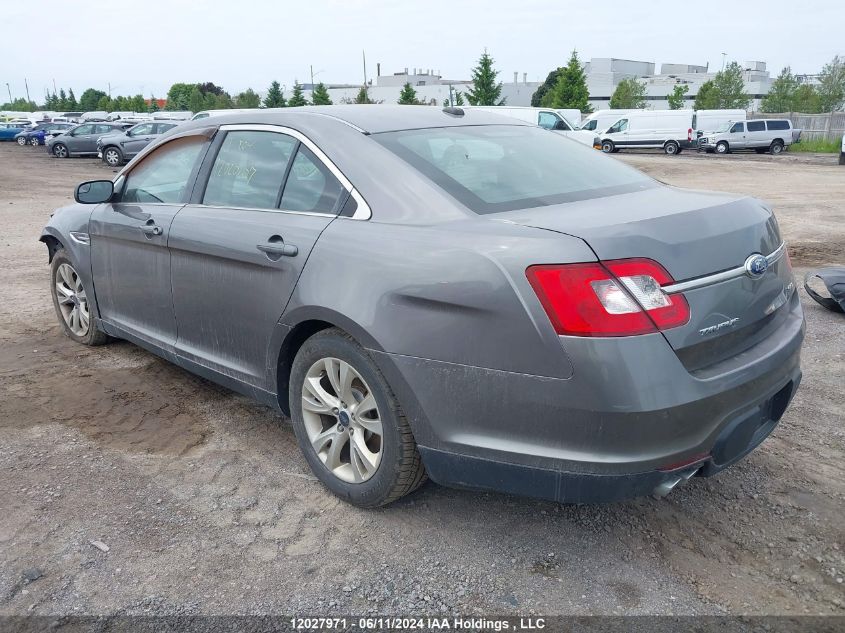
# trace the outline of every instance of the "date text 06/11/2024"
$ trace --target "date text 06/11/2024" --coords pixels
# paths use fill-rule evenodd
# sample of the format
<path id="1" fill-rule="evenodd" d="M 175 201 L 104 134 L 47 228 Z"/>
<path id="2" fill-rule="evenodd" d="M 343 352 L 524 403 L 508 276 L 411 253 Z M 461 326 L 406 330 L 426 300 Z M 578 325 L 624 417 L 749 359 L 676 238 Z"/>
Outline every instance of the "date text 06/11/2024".
<path id="1" fill-rule="evenodd" d="M 314 631 L 348 630 L 350 628 L 357 628 L 363 631 L 377 630 L 416 631 L 444 630 L 469 631 L 502 631 L 511 630 L 518 631 L 545 630 L 545 619 L 525 617 L 515 618 L 453 617 L 397 617 L 367 617 L 355 618 L 333 617 L 294 617 L 289 620 L 293 630 Z"/>

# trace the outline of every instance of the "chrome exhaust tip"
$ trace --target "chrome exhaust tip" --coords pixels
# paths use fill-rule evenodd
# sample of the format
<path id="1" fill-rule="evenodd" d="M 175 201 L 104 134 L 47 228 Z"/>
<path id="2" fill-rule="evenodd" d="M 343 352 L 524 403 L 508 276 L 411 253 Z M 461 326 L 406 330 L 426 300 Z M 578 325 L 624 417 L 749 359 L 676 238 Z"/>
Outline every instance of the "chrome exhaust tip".
<path id="1" fill-rule="evenodd" d="M 680 473 L 665 481 L 659 484 L 654 488 L 652 493 L 655 498 L 664 498 L 679 484 L 689 479 L 697 473 L 700 468 L 700 466 L 685 472 Z"/>

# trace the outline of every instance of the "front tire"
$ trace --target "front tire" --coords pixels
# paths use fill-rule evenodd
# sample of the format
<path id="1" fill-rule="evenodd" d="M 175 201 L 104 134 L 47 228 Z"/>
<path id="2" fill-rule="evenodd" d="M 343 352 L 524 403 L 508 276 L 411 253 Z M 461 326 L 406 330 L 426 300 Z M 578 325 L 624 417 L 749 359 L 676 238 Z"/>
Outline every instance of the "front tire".
<path id="1" fill-rule="evenodd" d="M 289 384 L 289 398 L 293 427 L 301 450 L 312 471 L 328 489 L 341 498 L 356 506 L 370 508 L 386 505 L 417 489 L 427 477 L 408 422 L 398 401 L 383 376 L 365 350 L 349 335 L 335 327 L 317 333 L 302 344 L 293 362 Z"/>
<path id="2" fill-rule="evenodd" d="M 720 141 L 715 148 L 715 152 L 718 154 L 725 154 L 729 153 L 729 148 L 728 143 L 724 141 Z"/>
<path id="3" fill-rule="evenodd" d="M 52 148 L 53 155 L 57 158 L 69 158 L 69 152 L 66 146 L 62 143 L 56 143 Z"/>
<path id="4" fill-rule="evenodd" d="M 107 335 L 100 329 L 91 314 L 87 291 L 73 264 L 64 250 L 60 248 L 55 254 L 51 263 L 51 294 L 56 313 L 66 335 L 73 340 L 79 343 L 90 346 L 97 346 L 105 343 L 109 340 Z"/>
<path id="5" fill-rule="evenodd" d="M 109 146 L 103 152 L 103 162 L 112 167 L 119 167 L 123 162 L 123 156 L 121 151 L 117 147 Z"/>
<path id="6" fill-rule="evenodd" d="M 27 145 L 27 141 L 26 137 L 18 137 L 16 140 L 18 145 L 23 147 Z"/>
<path id="7" fill-rule="evenodd" d="M 615 145 L 612 141 L 608 140 L 604 140 L 601 145 L 601 149 L 603 153 L 612 153 L 616 151 Z"/>
<path id="8" fill-rule="evenodd" d="M 679 144 L 675 141 L 668 141 L 664 146 L 664 150 L 665 154 L 670 155 L 675 155 L 680 152 L 680 148 Z"/>

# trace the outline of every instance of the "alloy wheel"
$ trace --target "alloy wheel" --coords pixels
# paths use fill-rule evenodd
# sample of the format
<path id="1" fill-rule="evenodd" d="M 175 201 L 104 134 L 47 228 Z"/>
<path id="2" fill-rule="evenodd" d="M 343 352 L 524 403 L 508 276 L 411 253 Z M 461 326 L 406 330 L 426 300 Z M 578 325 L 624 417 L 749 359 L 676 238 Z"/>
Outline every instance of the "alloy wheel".
<path id="1" fill-rule="evenodd" d="M 24 137 L 18 137 L 17 142 L 20 146 L 25 146 L 27 143 L 27 139 Z"/>
<path id="2" fill-rule="evenodd" d="M 344 482 L 359 483 L 369 480 L 378 468 L 382 457 L 383 429 L 378 407 L 373 393 L 359 372 L 347 362 L 336 358 L 323 358 L 314 363 L 306 374 L 302 389 L 302 411 L 305 429 L 313 449 L 329 471 Z"/>
<path id="3" fill-rule="evenodd" d="M 30 141 L 30 145 L 34 146 L 38 146 L 40 144 L 38 139 L 37 137 L 33 137 Z"/>
<path id="4" fill-rule="evenodd" d="M 86 293 L 78 274 L 70 264 L 63 263 L 57 268 L 55 278 L 55 291 L 59 308 L 65 323 L 72 333 L 81 337 L 87 335 L 90 325 L 90 312 Z"/>
<path id="5" fill-rule="evenodd" d="M 53 153 L 56 157 L 61 158 L 67 158 L 67 148 L 62 144 L 58 144 L 53 147 Z"/>

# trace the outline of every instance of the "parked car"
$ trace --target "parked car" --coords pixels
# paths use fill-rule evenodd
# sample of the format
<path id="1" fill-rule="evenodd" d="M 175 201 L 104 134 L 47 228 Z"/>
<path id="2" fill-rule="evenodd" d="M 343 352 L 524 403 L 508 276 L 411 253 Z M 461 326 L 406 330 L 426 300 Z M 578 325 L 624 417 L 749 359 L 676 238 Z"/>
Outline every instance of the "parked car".
<path id="1" fill-rule="evenodd" d="M 197 120 L 205 118 L 230 114 L 239 113 L 254 112 L 254 109 L 213 109 L 198 112 L 191 117 L 190 120 Z"/>
<path id="2" fill-rule="evenodd" d="M 779 154 L 800 137 L 800 130 L 793 130 L 790 119 L 756 119 L 725 124 L 719 131 L 703 136 L 699 141 L 699 147 L 705 151 L 723 154 L 738 150 L 752 149 L 760 153 L 769 152 L 774 155 Z"/>
<path id="3" fill-rule="evenodd" d="M 37 125 L 29 130 L 25 130 L 16 135 L 15 140 L 19 145 L 24 146 L 29 145 L 36 146 L 45 144 L 48 137 L 60 134 L 69 129 L 75 127 L 73 123 L 51 123 L 42 123 Z"/>
<path id="4" fill-rule="evenodd" d="M 340 105 L 262 112 L 184 123 L 151 143 L 115 179 L 82 183 L 75 191 L 76 204 L 55 211 L 42 233 L 51 265 L 51 293 L 59 323 L 71 340 L 91 346 L 125 338 L 178 365 L 288 414 L 307 462 L 324 485 L 347 501 L 367 508 L 389 503 L 419 487 L 427 475 L 436 482 L 576 502 L 611 501 L 644 494 L 665 494 L 692 475 L 711 476 L 743 458 L 775 429 L 799 385 L 804 318 L 778 223 L 767 204 L 746 196 L 669 188 L 625 164 L 525 122 L 482 111 L 427 107 Z"/>
<path id="5" fill-rule="evenodd" d="M 124 131 L 116 131 L 97 138 L 97 155 L 108 165 L 113 167 L 121 165 L 130 160 L 159 135 L 177 126 L 179 122 L 164 122 L 158 121 L 137 124 Z"/>
<path id="6" fill-rule="evenodd" d="M 602 151 L 606 153 L 616 152 L 621 149 L 638 148 L 662 148 L 666 154 L 675 155 L 688 148 L 695 147 L 697 143 L 694 133 L 692 110 L 637 110 L 623 115 L 605 131 L 600 134 Z"/>
<path id="7" fill-rule="evenodd" d="M 49 152 L 58 158 L 66 158 L 72 156 L 97 156 L 97 139 L 102 136 L 128 128 L 131 124 L 102 122 L 100 123 L 85 123 L 75 126 L 59 136 L 53 137 L 46 140 L 46 145 Z"/>
<path id="8" fill-rule="evenodd" d="M 594 132 L 600 134 L 617 121 L 621 116 L 638 110 L 624 109 L 609 109 L 605 110 L 598 110 L 592 113 L 582 120 L 578 129 Z"/>
<path id="9" fill-rule="evenodd" d="M 577 129 L 565 116 L 563 112 L 550 108 L 491 106 L 468 106 L 464 110 L 482 110 L 518 119 L 556 132 L 588 146 L 598 149 L 600 145 L 599 139 L 594 133 Z M 578 114 L 580 119 L 580 111 L 575 110 Z"/>
<path id="10" fill-rule="evenodd" d="M 0 141 L 9 141 L 14 140 L 19 133 L 26 130 L 23 126 L 17 123 L 7 122 L 9 123 L 0 123 Z"/>

